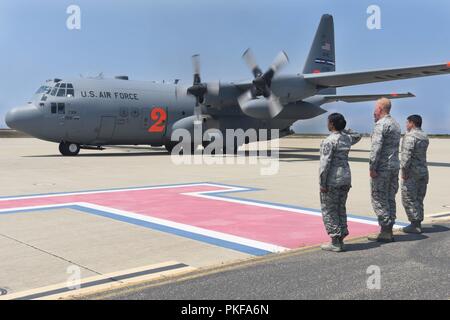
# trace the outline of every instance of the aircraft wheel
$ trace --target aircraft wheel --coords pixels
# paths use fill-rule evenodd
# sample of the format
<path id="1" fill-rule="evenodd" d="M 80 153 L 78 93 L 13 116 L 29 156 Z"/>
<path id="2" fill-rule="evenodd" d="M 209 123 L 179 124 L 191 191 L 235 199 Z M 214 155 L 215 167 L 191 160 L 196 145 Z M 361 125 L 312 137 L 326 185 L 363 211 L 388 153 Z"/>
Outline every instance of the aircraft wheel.
<path id="1" fill-rule="evenodd" d="M 175 146 L 176 146 L 177 142 L 169 142 L 164 145 L 166 150 L 167 150 L 170 154 Z"/>
<path id="2" fill-rule="evenodd" d="M 59 150 L 62 155 L 67 156 L 75 156 L 79 153 L 80 149 L 80 145 L 75 143 L 65 142 L 61 142 L 59 145 Z"/>
<path id="3" fill-rule="evenodd" d="M 166 143 L 165 146 L 166 150 L 170 153 L 171 153 L 173 149 L 178 143 Z M 195 153 L 195 151 L 197 148 L 198 147 L 191 143 L 190 148 L 191 155 Z M 182 150 L 184 149 L 182 146 Z M 183 153 L 184 155 L 184 152 Z"/>
<path id="4" fill-rule="evenodd" d="M 174 146 L 169 144 L 165 144 L 165 149 L 170 153 L 171 153 L 174 147 Z"/>

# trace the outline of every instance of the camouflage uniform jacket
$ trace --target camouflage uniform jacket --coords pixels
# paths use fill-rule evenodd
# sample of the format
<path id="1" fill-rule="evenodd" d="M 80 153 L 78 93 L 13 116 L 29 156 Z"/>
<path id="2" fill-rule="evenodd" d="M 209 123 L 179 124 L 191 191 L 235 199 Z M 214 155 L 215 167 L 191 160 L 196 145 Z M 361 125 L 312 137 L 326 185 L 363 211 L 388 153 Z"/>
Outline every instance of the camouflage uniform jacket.
<path id="1" fill-rule="evenodd" d="M 351 146 L 357 143 L 361 138 L 360 134 L 347 130 L 339 132 L 333 132 L 322 142 L 320 150 L 320 170 L 319 168 L 320 185 L 322 188 L 346 186 L 351 186 L 351 174 L 348 162 L 348 156 Z"/>
<path id="2" fill-rule="evenodd" d="M 399 155 L 399 147 L 401 136 L 401 130 L 399 125 L 391 115 L 386 115 L 386 116 L 377 121 L 372 134 L 372 144 L 369 162 L 370 170 L 376 171 L 395 170 L 399 170 L 400 166 Z"/>
<path id="3" fill-rule="evenodd" d="M 413 175 L 416 177 L 428 177 L 427 159 L 426 155 L 429 143 L 428 135 L 422 130 L 418 128 L 414 128 L 405 134 L 402 143 L 401 166 L 403 174 L 408 176 Z"/>

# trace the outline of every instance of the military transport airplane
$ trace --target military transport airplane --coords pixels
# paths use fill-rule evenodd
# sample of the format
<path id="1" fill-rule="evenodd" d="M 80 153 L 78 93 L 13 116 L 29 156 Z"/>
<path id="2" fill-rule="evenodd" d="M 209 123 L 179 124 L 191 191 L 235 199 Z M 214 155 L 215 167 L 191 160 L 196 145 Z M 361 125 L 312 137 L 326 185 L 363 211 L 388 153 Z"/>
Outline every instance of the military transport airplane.
<path id="1" fill-rule="evenodd" d="M 288 62 L 287 55 L 281 51 L 268 70 L 264 72 L 259 68 L 250 49 L 242 56 L 254 75 L 254 80 L 242 82 L 201 82 L 198 55 L 193 56 L 194 72 L 193 85 L 188 87 L 175 83 L 159 83 L 128 80 L 128 76 L 120 76 L 113 79 L 56 79 L 48 81 L 38 90 L 28 105 L 12 109 L 6 115 L 5 120 L 8 126 L 41 139 L 59 143 L 59 149 L 62 155 L 77 155 L 81 148 L 99 148 L 106 145 L 140 145 L 164 146 L 170 151 L 177 142 L 171 140 L 171 135 L 178 127 L 191 131 L 197 119 L 204 124 L 204 129 L 215 128 L 224 134 L 226 129 L 279 129 L 280 137 L 291 134 L 290 126 L 297 120 L 313 118 L 327 112 L 320 106 L 334 101 L 355 102 L 376 100 L 381 97 L 398 98 L 414 97 L 412 93 L 396 94 L 336 95 L 336 88 L 355 85 L 428 76 L 450 74 L 450 63 L 422 66 L 354 72 L 336 72 L 333 16 L 327 14 L 322 17 L 302 73 L 291 75 L 276 75 L 280 68 Z"/>

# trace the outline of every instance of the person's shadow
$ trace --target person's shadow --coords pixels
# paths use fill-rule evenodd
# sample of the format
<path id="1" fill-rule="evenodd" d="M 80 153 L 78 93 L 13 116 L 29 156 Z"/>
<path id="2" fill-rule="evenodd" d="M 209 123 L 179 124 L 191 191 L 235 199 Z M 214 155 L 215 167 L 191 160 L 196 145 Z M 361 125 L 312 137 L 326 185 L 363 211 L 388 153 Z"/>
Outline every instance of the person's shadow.
<path id="1" fill-rule="evenodd" d="M 442 225 L 424 225 L 422 228 L 423 233 L 434 233 L 450 231 L 450 228 Z"/>
<path id="2" fill-rule="evenodd" d="M 345 250 L 346 252 L 359 251 L 372 249 L 380 247 L 383 243 L 372 241 L 367 240 L 367 242 L 349 243 L 347 244 L 346 242 L 345 246 Z"/>
<path id="3" fill-rule="evenodd" d="M 426 234 L 436 233 L 443 232 L 449 232 L 450 228 L 442 225 L 424 225 L 422 228 L 422 234 L 418 234 L 402 233 L 394 234 L 395 241 L 393 243 L 399 242 L 403 242 L 423 240 L 430 238 Z M 383 245 L 389 244 L 391 243 L 385 243 L 373 241 L 369 241 L 365 242 L 349 243 L 345 245 L 345 251 L 349 252 L 354 251 L 368 250 L 370 249 L 377 248 Z"/>

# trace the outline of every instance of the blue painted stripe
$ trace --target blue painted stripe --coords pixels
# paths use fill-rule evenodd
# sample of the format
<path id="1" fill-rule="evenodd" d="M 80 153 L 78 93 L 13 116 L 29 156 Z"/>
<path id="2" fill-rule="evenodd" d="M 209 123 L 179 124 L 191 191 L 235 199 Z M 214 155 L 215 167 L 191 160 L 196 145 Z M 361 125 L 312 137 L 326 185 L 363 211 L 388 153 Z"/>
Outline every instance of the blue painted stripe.
<path id="1" fill-rule="evenodd" d="M 120 215 L 96 209 L 94 209 L 78 205 L 66 205 L 68 206 L 50 207 L 45 207 L 30 209 L 13 210 L 2 212 L 0 214 L 11 214 L 23 212 L 31 212 L 62 209 L 71 209 L 95 215 L 113 219 L 119 221 L 128 223 L 167 233 L 195 240 L 213 245 L 222 247 L 256 256 L 268 255 L 270 251 L 252 247 L 233 242 L 215 238 L 171 227 L 159 224 Z"/>
<path id="2" fill-rule="evenodd" d="M 203 235 L 179 229 L 171 227 L 137 219 L 128 217 L 90 208 L 84 207 L 80 207 L 79 210 L 93 214 L 133 224 L 168 233 L 183 237 L 189 238 L 195 240 L 226 248 L 257 256 L 267 255 L 272 252 L 248 246 L 232 242 Z"/>
<path id="3" fill-rule="evenodd" d="M 211 184 L 220 186 L 224 187 L 235 188 L 245 189 L 243 190 L 238 190 L 236 191 L 230 190 L 214 191 L 218 193 L 237 192 L 256 191 L 261 191 L 265 189 L 253 187 L 246 187 L 237 185 L 220 183 L 212 182 L 206 182 L 204 183 Z"/>

